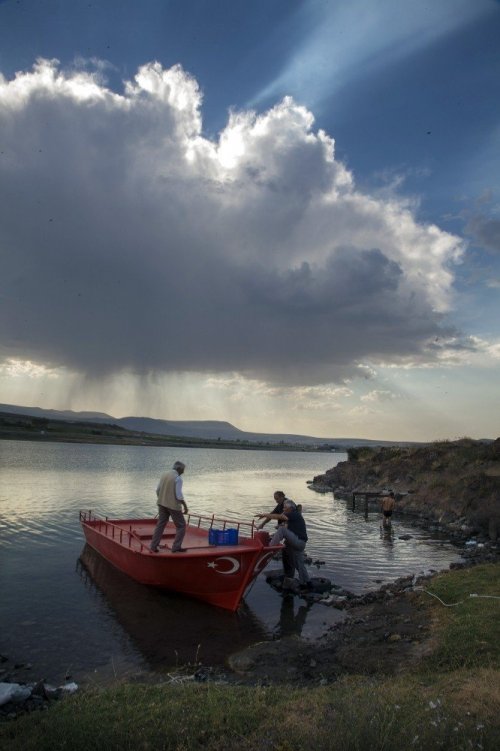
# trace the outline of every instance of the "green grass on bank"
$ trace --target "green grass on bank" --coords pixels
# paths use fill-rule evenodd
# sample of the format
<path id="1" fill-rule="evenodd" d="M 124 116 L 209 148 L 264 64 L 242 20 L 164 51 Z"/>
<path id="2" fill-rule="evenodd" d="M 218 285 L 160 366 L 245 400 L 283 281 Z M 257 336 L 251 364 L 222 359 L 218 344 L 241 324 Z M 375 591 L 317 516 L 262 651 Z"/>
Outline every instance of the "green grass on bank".
<path id="1" fill-rule="evenodd" d="M 489 565 L 447 574 L 434 579 L 427 588 L 447 603 L 463 601 L 458 607 L 446 608 L 433 596 L 421 594 L 433 617 L 435 648 L 431 656 L 396 677 L 349 676 L 329 686 L 299 689 L 282 686 L 252 688 L 210 684 L 118 685 L 109 689 L 86 691 L 62 701 L 44 713 L 36 713 L 0 726 L 0 748 L 10 751 L 72 751 L 149 749 L 227 751 L 237 750 L 301 751 L 308 748 L 317 751 L 401 751 L 412 749 L 427 751 L 435 749 L 496 751 L 500 746 L 500 708 L 499 633 L 500 599 L 469 598 L 469 593 L 499 595 L 500 566 Z"/>
<path id="2" fill-rule="evenodd" d="M 452 571 L 435 577 L 424 589 L 433 594 L 424 594 L 430 601 L 437 644 L 429 663 L 435 669 L 448 670 L 460 667 L 485 667 L 500 668 L 500 565 L 486 564 L 467 569 Z"/>
<path id="3" fill-rule="evenodd" d="M 398 751 L 405 749 L 498 749 L 500 742 L 498 711 L 498 672 L 484 670 L 477 673 L 459 672 L 453 682 L 420 680 L 413 675 L 390 680 L 377 680 L 359 677 L 344 679 L 334 686 L 311 689 L 229 687 L 213 685 L 120 686 L 103 691 L 92 691 L 62 702 L 46 713 L 23 717 L 0 729 L 1 748 L 23 751 L 49 751 L 68 748 L 72 751 L 149 749 L 227 751 L 238 749 L 289 751 L 312 749 L 319 751 L 377 750 Z"/>

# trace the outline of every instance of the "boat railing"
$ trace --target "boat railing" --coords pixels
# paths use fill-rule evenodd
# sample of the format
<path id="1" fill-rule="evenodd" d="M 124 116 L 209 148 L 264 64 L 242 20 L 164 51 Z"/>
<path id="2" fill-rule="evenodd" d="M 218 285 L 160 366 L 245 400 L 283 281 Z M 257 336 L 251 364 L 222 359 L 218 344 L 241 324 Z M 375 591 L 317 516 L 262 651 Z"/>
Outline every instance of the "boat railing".
<path id="1" fill-rule="evenodd" d="M 210 529 L 214 528 L 224 531 L 228 529 L 236 529 L 244 535 L 253 538 L 256 528 L 255 522 L 252 520 L 251 522 L 245 521 L 229 520 L 225 518 L 219 517 L 214 514 L 207 516 L 189 513 L 187 517 L 187 524 L 193 526 L 204 529 Z"/>
<path id="2" fill-rule="evenodd" d="M 145 545 L 137 534 L 133 530 L 131 525 L 128 530 L 121 526 L 114 524 L 106 517 L 103 519 L 90 510 L 87 511 L 80 511 L 79 517 L 81 523 L 86 523 L 95 528 L 102 534 L 111 539 L 115 540 L 121 544 L 128 545 L 129 548 L 135 547 L 139 545 L 141 553 L 150 549 Z"/>
<path id="3" fill-rule="evenodd" d="M 132 525 L 128 530 L 122 526 L 115 524 L 106 517 L 104 519 L 95 514 L 92 510 L 81 510 L 79 516 L 81 522 L 97 528 L 100 533 L 112 539 L 116 539 L 121 544 L 128 544 L 128 547 L 132 547 L 133 542 L 139 545 L 141 551 L 150 549 L 143 543 L 139 535 L 133 531 Z M 257 528 L 254 521 L 248 522 L 249 521 L 230 520 L 213 514 L 209 516 L 189 513 L 187 517 L 187 524 L 196 527 L 207 530 L 212 528 L 224 531 L 228 529 L 236 529 L 244 536 L 248 536 L 250 539 L 254 537 Z"/>

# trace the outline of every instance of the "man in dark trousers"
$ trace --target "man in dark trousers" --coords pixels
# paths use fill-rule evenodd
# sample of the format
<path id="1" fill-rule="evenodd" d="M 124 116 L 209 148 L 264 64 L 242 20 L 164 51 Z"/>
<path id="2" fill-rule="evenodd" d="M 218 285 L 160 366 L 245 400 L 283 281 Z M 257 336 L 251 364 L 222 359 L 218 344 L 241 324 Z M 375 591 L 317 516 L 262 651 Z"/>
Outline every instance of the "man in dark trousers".
<path id="1" fill-rule="evenodd" d="M 295 569 L 293 558 L 293 553 L 290 548 L 285 545 L 282 551 L 282 559 L 284 574 L 286 578 L 293 578 Z M 279 514 L 283 514 L 284 506 L 284 501 L 294 502 L 288 499 L 283 491 L 278 490 L 274 492 L 274 498 L 276 505 L 271 513 L 272 515 Z M 269 520 L 267 517 L 256 529 L 262 529 Z"/>
<path id="2" fill-rule="evenodd" d="M 258 518 L 269 520 L 274 519 L 285 523 L 279 526 L 269 544 L 276 545 L 284 540 L 292 561 L 294 570 L 297 569 L 300 584 L 302 589 L 311 590 L 313 586 L 310 580 L 304 561 L 304 550 L 308 539 L 305 521 L 293 501 L 285 499 L 283 503 L 283 513 L 259 514 Z"/>

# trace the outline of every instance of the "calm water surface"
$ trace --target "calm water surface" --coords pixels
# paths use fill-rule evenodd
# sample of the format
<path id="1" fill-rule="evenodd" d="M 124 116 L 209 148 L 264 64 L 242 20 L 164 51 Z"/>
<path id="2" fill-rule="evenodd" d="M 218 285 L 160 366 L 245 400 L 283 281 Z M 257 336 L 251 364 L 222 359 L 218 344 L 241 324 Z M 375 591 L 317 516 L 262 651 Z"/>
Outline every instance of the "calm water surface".
<path id="1" fill-rule="evenodd" d="M 160 474 L 178 458 L 187 464 L 184 480 L 185 497 L 192 513 L 221 515 L 236 520 L 250 520 L 255 513 L 273 508 L 273 490 L 281 489 L 302 505 L 309 532 L 308 555 L 326 564 L 310 570 L 311 575 L 324 576 L 358 594 L 405 574 L 446 567 L 460 556 L 449 543 L 395 520 L 392 537 L 381 536 L 378 515 L 353 513 L 344 502 L 309 491 L 306 482 L 347 457 L 343 454 L 187 449 L 0 441 L 0 599 L 1 611 L 0 652 L 17 661 L 33 663 L 33 680 L 42 676 L 57 683 L 68 674 L 81 683 L 126 677 L 141 671 L 165 672 L 184 663 L 223 664 L 228 654 L 257 641 L 298 633 L 307 638 L 318 636 L 343 614 L 319 604 L 305 609 L 303 599 L 283 599 L 259 577 L 236 614 L 138 585 L 105 562 L 84 544 L 77 511 L 85 508 L 110 517 L 142 517 L 156 514 L 155 490 Z M 412 534 L 410 541 L 398 539 L 403 534 Z"/>

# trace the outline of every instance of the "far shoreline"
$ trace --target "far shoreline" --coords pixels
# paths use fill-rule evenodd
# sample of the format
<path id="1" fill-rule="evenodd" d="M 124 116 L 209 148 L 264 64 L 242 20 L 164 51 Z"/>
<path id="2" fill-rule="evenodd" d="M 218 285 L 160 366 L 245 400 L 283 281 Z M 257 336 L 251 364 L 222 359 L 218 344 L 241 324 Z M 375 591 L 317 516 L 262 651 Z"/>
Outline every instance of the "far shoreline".
<path id="1" fill-rule="evenodd" d="M 222 439 L 210 439 L 188 438 L 151 434 L 127 435 L 108 433 L 100 426 L 98 430 L 99 434 L 93 434 L 77 431 L 66 428 L 62 431 L 56 430 L 20 430 L 5 429 L 5 425 L 0 425 L 0 440 L 23 441 L 42 443 L 62 443 L 98 445 L 135 446 L 166 448 L 199 448 L 245 450 L 279 451 L 332 454 L 332 450 L 313 446 L 279 443 L 261 443 L 246 441 L 234 441 Z"/>

